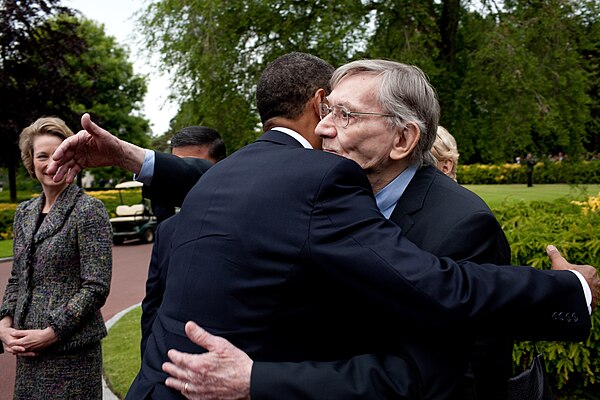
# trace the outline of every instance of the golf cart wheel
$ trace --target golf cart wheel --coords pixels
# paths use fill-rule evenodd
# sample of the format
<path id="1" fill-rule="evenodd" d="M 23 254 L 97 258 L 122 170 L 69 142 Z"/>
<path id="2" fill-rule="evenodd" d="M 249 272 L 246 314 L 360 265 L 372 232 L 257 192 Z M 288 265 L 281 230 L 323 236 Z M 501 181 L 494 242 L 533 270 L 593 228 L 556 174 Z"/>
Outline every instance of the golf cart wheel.
<path id="1" fill-rule="evenodd" d="M 120 237 L 113 237 L 113 243 L 116 245 L 122 245 L 124 241 L 124 238 Z"/>
<path id="2" fill-rule="evenodd" d="M 155 233 L 153 228 L 146 228 L 142 234 L 141 239 L 141 241 L 144 243 L 152 243 L 154 240 Z"/>

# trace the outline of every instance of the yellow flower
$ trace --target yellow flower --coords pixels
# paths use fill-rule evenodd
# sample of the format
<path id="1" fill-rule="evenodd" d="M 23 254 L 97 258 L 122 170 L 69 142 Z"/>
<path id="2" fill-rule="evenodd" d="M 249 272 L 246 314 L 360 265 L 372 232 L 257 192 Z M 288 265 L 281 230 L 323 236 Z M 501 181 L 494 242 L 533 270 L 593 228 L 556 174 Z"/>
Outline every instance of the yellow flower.
<path id="1" fill-rule="evenodd" d="M 588 201 L 571 201 L 571 203 L 582 207 L 582 211 L 584 215 L 588 215 L 590 211 L 592 212 L 596 212 L 600 211 L 600 191 L 597 196 L 589 196 L 587 200 Z"/>

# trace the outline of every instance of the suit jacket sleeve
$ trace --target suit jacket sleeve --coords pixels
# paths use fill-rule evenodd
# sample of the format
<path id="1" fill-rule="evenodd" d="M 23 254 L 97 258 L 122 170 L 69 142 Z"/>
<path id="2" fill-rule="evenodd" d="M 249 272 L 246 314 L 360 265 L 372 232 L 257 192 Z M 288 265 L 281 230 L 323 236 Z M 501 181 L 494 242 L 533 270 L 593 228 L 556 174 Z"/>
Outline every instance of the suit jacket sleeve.
<path id="1" fill-rule="evenodd" d="M 456 262 L 448 258 L 435 256 L 419 249 L 405 237 L 395 224 L 382 218 L 365 183 L 363 193 L 358 193 L 356 183 L 366 179 L 356 163 L 338 163 L 326 174 L 314 199 L 307 242 L 302 254 L 329 279 L 365 301 L 365 305 L 379 308 L 381 312 L 425 328 L 437 329 L 457 324 L 491 322 L 502 334 L 537 339 L 542 337 L 546 340 L 584 340 L 588 336 L 591 323 L 581 284 L 571 271 L 541 271 L 531 267 L 499 266 L 492 264 L 477 264 L 467 261 Z"/>
<path id="2" fill-rule="evenodd" d="M 196 183 L 201 176 L 209 169 L 212 164 L 206 160 L 195 158 L 182 158 L 165 153 L 155 152 L 155 160 L 154 173 L 151 184 L 144 191 L 144 196 L 167 206 L 180 207 L 187 194 Z"/>
<path id="3" fill-rule="evenodd" d="M 0 320 L 6 316 L 14 316 L 17 300 L 18 291 L 19 261 L 19 257 L 15 257 L 4 295 L 1 307 L 0 308 Z M 17 209 L 15 213 L 13 225 L 14 236 L 13 243 L 13 254 L 16 256 L 19 254 L 23 253 L 26 246 L 22 231 L 21 222 L 23 217 L 22 204 Z M 1 344 L 0 349 L 2 349 Z"/>
<path id="4" fill-rule="evenodd" d="M 368 399 L 381 400 L 405 398 L 410 399 L 422 398 L 419 379 L 415 375 L 416 368 L 410 365 L 409 361 L 400 357 L 369 355 L 360 355 L 346 361 L 324 362 L 303 362 L 299 363 L 285 362 L 274 363 L 270 362 L 254 362 L 251 375 L 251 398 L 257 400 L 302 399 L 333 399 L 356 400 Z"/>
<path id="5" fill-rule="evenodd" d="M 16 306 L 18 290 L 18 264 L 15 259 L 11 271 L 5 291 L 2 303 L 0 307 L 0 320 L 7 316 L 14 316 Z M 23 204 L 22 202 L 15 212 L 13 224 L 14 239 L 13 240 L 13 254 L 18 254 L 18 252 L 22 252 L 25 246 L 25 241 L 22 236 L 21 225 L 22 213 L 21 208 Z M 0 342 L 0 354 L 4 353 L 3 344 Z"/>

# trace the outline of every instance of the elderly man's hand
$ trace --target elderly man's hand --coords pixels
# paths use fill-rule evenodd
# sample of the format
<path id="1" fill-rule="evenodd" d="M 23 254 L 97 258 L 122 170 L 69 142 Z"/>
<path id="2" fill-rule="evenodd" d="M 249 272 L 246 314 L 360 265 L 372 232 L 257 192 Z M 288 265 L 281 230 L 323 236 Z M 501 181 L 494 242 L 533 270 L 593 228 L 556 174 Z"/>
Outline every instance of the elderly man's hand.
<path id="1" fill-rule="evenodd" d="M 585 279 L 591 290 L 592 296 L 591 307 L 593 311 L 596 308 L 600 294 L 600 280 L 597 269 L 595 267 L 588 265 L 575 265 L 568 262 L 560 253 L 556 248 L 557 247 L 551 245 L 547 247 L 547 253 L 552 262 L 552 270 L 573 270 L 579 272 Z"/>
<path id="2" fill-rule="evenodd" d="M 64 140 L 52 156 L 52 160 L 47 169 L 47 173 L 54 176 L 54 181 L 59 182 L 66 176 L 67 182 L 71 183 L 82 169 L 89 167 L 118 166 L 138 174 L 144 159 L 144 149 L 119 139 L 93 122 L 87 113 L 81 117 L 81 124 L 84 129 L 75 135 Z"/>
<path id="3" fill-rule="evenodd" d="M 205 354 L 187 354 L 172 349 L 167 353 L 171 362 L 163 363 L 163 370 L 171 376 L 165 381 L 166 385 L 180 391 L 187 399 L 224 400 L 250 400 L 250 379 L 253 362 L 248 355 L 224 339 L 210 334 L 193 322 L 188 322 L 185 327 L 187 336 L 195 343 L 208 350 Z"/>

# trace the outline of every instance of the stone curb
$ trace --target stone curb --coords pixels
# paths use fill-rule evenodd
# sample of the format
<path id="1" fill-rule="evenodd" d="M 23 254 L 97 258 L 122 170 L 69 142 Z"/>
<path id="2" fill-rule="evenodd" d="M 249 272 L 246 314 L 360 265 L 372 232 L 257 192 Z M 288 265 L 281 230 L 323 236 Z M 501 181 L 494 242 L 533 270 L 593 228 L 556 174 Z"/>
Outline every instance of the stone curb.
<path id="1" fill-rule="evenodd" d="M 105 323 L 107 330 L 110 330 L 115 323 L 126 314 L 133 309 L 141 305 L 141 303 L 137 303 L 123 310 L 116 314 Z M 111 391 L 106 382 L 103 375 L 102 385 L 103 387 L 103 400 L 119 400 L 117 396 Z"/>

